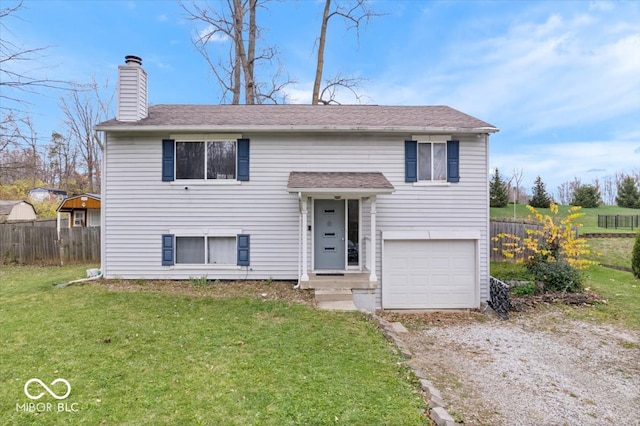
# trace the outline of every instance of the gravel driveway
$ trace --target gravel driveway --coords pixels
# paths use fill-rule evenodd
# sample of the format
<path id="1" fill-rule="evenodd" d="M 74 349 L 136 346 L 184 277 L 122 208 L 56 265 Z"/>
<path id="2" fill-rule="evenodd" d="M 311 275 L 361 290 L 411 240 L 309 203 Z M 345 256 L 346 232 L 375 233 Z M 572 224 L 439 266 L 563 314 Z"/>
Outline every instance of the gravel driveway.
<path id="1" fill-rule="evenodd" d="M 566 319 L 559 309 L 550 308 L 513 316 L 507 321 L 477 313 L 440 313 L 384 316 L 391 321 L 400 321 L 410 332 L 398 334 L 415 355 L 413 360 L 441 392 L 448 411 L 458 422 L 469 425 L 640 425 L 640 333 L 609 326 Z"/>

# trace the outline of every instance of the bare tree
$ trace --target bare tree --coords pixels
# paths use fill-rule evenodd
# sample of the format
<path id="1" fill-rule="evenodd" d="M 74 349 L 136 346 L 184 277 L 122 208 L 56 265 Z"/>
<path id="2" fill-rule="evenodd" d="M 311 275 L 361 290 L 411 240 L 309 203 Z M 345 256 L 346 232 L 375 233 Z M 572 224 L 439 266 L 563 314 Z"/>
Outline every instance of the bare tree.
<path id="1" fill-rule="evenodd" d="M 0 9 L 0 109 L 3 113 L 3 124 L 5 120 L 4 112 L 15 109 L 16 105 L 26 103 L 19 91 L 37 93 L 43 89 L 63 89 L 67 90 L 74 87 L 71 83 L 46 77 L 43 72 L 51 68 L 51 66 L 38 65 L 38 60 L 50 46 L 31 48 L 12 42 L 7 35 L 13 34 L 7 23 L 9 18 L 19 19 L 18 14 L 23 7 L 23 1 L 19 0 L 13 5 Z M 25 67 L 28 62 L 33 67 Z"/>
<path id="2" fill-rule="evenodd" d="M 75 174 L 78 152 L 77 147 L 72 144 L 70 137 L 66 137 L 57 132 L 52 132 L 51 138 L 51 142 L 47 147 L 47 158 L 49 165 L 50 175 L 46 181 L 51 183 L 55 187 L 67 187 Z"/>
<path id="3" fill-rule="evenodd" d="M 562 182 L 557 188 L 558 203 L 561 205 L 567 205 L 570 203 L 572 196 L 572 192 L 570 188 L 570 183 L 568 182 Z"/>
<path id="4" fill-rule="evenodd" d="M 227 0 L 216 5 L 194 1 L 190 5 L 180 2 L 180 6 L 187 14 L 187 19 L 205 26 L 194 37 L 192 41 L 197 50 L 206 60 L 222 90 L 221 102 L 226 102 L 230 100 L 232 104 L 240 104 L 243 97 L 245 104 L 286 102 L 286 95 L 283 89 L 292 81 L 282 78 L 282 68 L 278 60 L 278 52 L 275 47 L 269 46 L 262 49 L 257 53 L 257 43 L 261 30 L 257 23 L 257 10 L 269 0 Z M 271 78 L 267 81 L 258 81 L 256 77 L 257 68 L 264 70 L 275 64 L 276 68 L 270 72 Z M 229 45 L 226 53 L 211 46 L 216 43 Z"/>
<path id="5" fill-rule="evenodd" d="M 111 102 L 114 94 L 107 98 L 102 98 L 100 94 L 100 87 L 94 80 L 91 92 L 72 91 L 69 96 L 61 98 L 60 106 L 65 117 L 65 124 L 69 131 L 70 136 L 77 148 L 82 158 L 86 173 L 88 192 L 96 192 L 100 184 L 99 179 L 101 156 L 103 145 L 99 133 L 94 130 L 95 125 L 104 120 L 109 116 Z M 105 88 L 109 85 L 105 82 Z"/>
<path id="6" fill-rule="evenodd" d="M 614 183 L 614 179 L 612 175 L 608 175 L 603 178 L 602 195 L 603 200 L 605 204 L 609 205 L 613 205 L 615 201 L 615 198 L 617 190 L 616 186 Z"/>
<path id="7" fill-rule="evenodd" d="M 513 181 L 514 183 L 513 187 L 515 193 L 514 202 L 519 205 L 520 199 L 521 187 L 521 183 L 523 179 L 523 171 L 522 169 L 516 170 L 518 169 L 514 169 L 511 177 L 510 182 Z"/>
<path id="8" fill-rule="evenodd" d="M 337 89 L 344 88 L 356 95 L 356 99 L 361 99 L 357 94 L 358 83 L 363 79 L 355 78 L 346 78 L 338 74 L 334 77 L 325 81 L 325 87 L 321 90 L 324 68 L 324 60 L 328 25 L 331 18 L 340 17 L 345 21 L 348 30 L 355 29 L 358 39 L 361 26 L 367 24 L 370 18 L 378 15 L 367 5 L 367 0 L 337 1 L 332 9 L 331 0 L 325 0 L 325 3 L 318 41 L 318 47 L 316 68 L 312 98 L 312 105 L 338 103 L 336 99 Z"/>

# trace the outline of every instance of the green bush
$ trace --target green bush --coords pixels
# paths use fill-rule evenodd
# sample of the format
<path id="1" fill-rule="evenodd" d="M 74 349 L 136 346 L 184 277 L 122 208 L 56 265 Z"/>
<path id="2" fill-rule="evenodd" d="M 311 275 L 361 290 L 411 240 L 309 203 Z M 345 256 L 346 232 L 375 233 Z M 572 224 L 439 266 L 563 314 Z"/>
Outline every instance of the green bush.
<path id="1" fill-rule="evenodd" d="M 534 279 L 533 274 L 529 271 L 524 263 L 504 262 L 491 262 L 490 269 L 490 275 L 504 282 L 509 281 L 531 281 Z"/>
<path id="2" fill-rule="evenodd" d="M 521 285 L 513 286 L 510 289 L 511 293 L 512 293 L 517 296 L 524 296 L 531 295 L 535 294 L 536 290 L 536 286 L 534 282 L 529 282 Z"/>
<path id="3" fill-rule="evenodd" d="M 536 280 L 543 283 L 546 291 L 555 291 L 578 292 L 582 291 L 583 287 L 584 278 L 580 271 L 573 267 L 565 261 L 560 260 L 550 262 L 542 261 L 534 262 L 529 264 L 529 269 L 533 274 Z"/>
<path id="4" fill-rule="evenodd" d="M 632 251 L 632 261 L 631 259 L 633 273 L 636 278 L 640 278 L 640 232 L 638 232 L 636 236 L 635 242 Z"/>

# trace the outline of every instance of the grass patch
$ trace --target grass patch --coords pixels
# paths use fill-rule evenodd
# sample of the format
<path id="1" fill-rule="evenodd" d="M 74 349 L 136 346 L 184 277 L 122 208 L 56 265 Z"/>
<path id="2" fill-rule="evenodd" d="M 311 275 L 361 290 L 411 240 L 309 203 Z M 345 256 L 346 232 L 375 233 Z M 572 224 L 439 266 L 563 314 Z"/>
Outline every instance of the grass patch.
<path id="1" fill-rule="evenodd" d="M 636 231 L 628 228 L 624 229 L 611 229 L 599 228 L 597 225 L 597 219 L 598 215 L 636 215 L 640 214 L 640 210 L 613 206 L 601 206 L 597 208 L 585 208 L 578 210 L 585 215 L 577 221 L 583 225 L 580 229 L 580 233 L 627 233 Z M 503 208 L 490 208 L 490 216 L 492 219 L 501 218 L 514 218 L 514 208 L 512 203 Z M 528 218 L 531 214 L 525 205 L 518 204 L 516 207 L 516 218 L 523 219 Z M 559 206 L 559 215 L 565 217 L 568 211 L 571 206 Z M 550 215 L 550 209 L 539 208 L 538 210 L 542 215 Z"/>
<path id="2" fill-rule="evenodd" d="M 632 251 L 635 240 L 634 238 L 593 238 L 588 239 L 588 243 L 593 252 L 598 253 L 600 255 L 593 254 L 589 256 L 589 259 L 594 260 L 602 264 L 622 267 L 631 268 L 631 263 Z"/>
<path id="3" fill-rule="evenodd" d="M 598 304 L 593 307 L 574 309 L 566 311 L 570 315 L 577 318 L 610 323 L 633 329 L 640 330 L 640 295 L 640 280 L 634 278 L 630 272 L 618 271 L 598 266 L 594 266 L 587 271 L 585 286 L 607 299 L 607 303 Z"/>
<path id="4" fill-rule="evenodd" d="M 283 425 L 313 424 L 412 425 L 428 424 L 422 413 L 424 403 L 408 379 L 409 374 L 396 351 L 361 314 L 319 311 L 305 305 L 248 297 L 218 298 L 137 291 L 115 292 L 93 282 L 56 289 L 51 284 L 81 277 L 87 267 L 32 268 L 28 267 L 3 267 L 0 279 L 0 327 L 3 341 L 0 352 L 0 417 L 9 424 L 182 424 Z M 59 377 L 68 380 L 73 388 L 65 404 L 75 404 L 76 412 L 26 412 L 16 409 L 16 405 L 30 402 L 22 391 L 25 381 L 37 377 L 47 384 Z M 39 402 L 57 404 L 47 393 Z M 34 384 L 32 394 L 42 390 Z"/>
<path id="5" fill-rule="evenodd" d="M 490 262 L 490 275 L 502 281 L 534 281 L 534 276 L 528 269 L 524 263 L 506 262 Z"/>

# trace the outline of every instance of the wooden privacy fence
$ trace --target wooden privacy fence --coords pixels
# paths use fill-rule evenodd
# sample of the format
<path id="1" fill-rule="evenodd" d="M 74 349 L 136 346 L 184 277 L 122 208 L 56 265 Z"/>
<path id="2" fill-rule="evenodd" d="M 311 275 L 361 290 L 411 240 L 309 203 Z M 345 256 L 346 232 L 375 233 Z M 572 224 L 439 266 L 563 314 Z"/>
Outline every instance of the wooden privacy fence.
<path id="1" fill-rule="evenodd" d="M 11 224 L 1 224 L 0 229 L 0 263 L 37 264 L 100 263 L 100 227 L 82 228 L 61 228 L 59 241 L 56 228 L 47 227 L 19 226 Z"/>
<path id="2" fill-rule="evenodd" d="M 508 247 L 505 244 L 512 241 L 511 239 L 499 238 L 497 241 L 493 238 L 501 234 L 512 235 L 519 238 L 521 242 L 527 236 L 526 229 L 539 230 L 543 228 L 541 225 L 523 222 L 507 221 L 502 221 L 490 220 L 490 260 L 499 262 L 507 260 L 512 260 L 514 261 L 523 260 L 529 253 L 518 253 L 514 259 L 506 259 L 503 254 L 503 250 Z"/>

